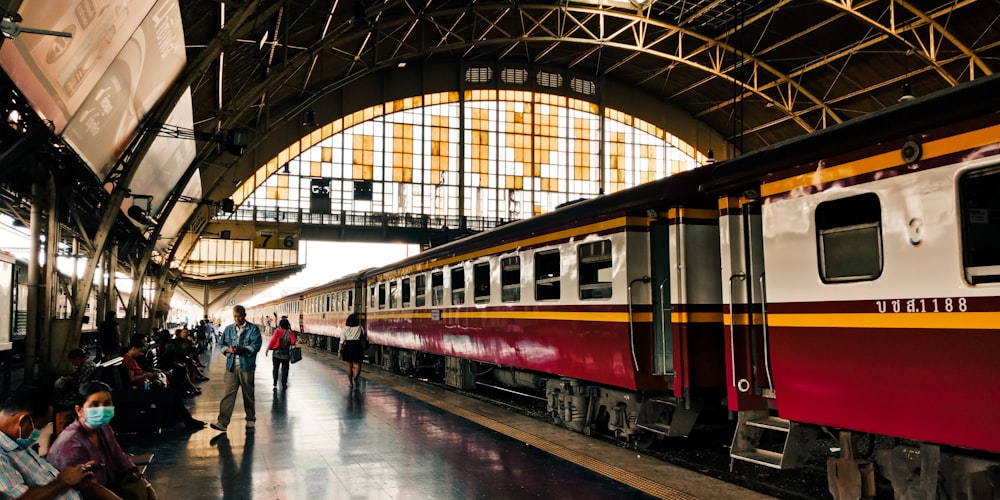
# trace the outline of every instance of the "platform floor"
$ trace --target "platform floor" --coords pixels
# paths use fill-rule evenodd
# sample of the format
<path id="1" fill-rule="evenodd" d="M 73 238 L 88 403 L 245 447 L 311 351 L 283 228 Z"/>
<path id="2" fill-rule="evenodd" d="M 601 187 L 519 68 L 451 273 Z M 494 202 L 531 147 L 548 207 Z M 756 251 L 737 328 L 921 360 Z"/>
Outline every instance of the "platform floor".
<path id="1" fill-rule="evenodd" d="M 240 397 L 227 434 L 209 428 L 191 433 L 178 426 L 154 436 L 122 436 L 120 440 L 127 452 L 155 454 L 146 474 L 162 499 L 371 499 L 674 498 L 751 499 L 767 497 L 617 447 L 404 377 L 372 371 L 365 372 L 359 390 L 350 391 L 342 363 L 329 353 L 304 347 L 304 361 L 292 366 L 288 390 L 272 390 L 270 358 L 259 357 L 256 375 L 257 430 L 247 433 Z M 187 400 L 194 417 L 211 423 L 217 417 L 225 360 L 213 352 L 205 355 L 211 380 L 200 384 L 204 394 Z"/>

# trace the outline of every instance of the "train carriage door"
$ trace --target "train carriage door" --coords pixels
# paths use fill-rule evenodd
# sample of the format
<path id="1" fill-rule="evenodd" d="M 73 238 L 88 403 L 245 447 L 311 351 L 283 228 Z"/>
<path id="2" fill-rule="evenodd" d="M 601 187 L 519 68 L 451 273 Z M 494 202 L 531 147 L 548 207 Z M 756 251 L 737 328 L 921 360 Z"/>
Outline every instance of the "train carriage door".
<path id="1" fill-rule="evenodd" d="M 670 295 L 670 268 L 669 221 L 665 218 L 658 218 L 650 221 L 650 261 L 653 325 L 653 373 L 658 375 L 673 374 L 674 368 L 672 321 L 672 303 Z"/>
<path id="2" fill-rule="evenodd" d="M 759 203 L 745 198 L 722 198 L 720 202 L 720 233 L 722 245 L 723 291 L 725 310 L 727 369 L 727 392 L 730 410 L 766 409 L 765 397 L 773 397 L 768 362 L 766 329 L 765 325 L 766 309 L 761 207 Z"/>

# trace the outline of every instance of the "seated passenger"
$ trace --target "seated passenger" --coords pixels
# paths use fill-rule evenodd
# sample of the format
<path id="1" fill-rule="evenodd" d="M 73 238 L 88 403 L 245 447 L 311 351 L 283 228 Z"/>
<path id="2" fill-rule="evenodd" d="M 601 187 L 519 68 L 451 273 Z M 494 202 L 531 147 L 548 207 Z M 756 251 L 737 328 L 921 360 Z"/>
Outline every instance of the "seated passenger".
<path id="1" fill-rule="evenodd" d="M 201 393 L 200 389 L 194 386 L 193 382 L 189 379 L 187 367 L 179 358 L 177 348 L 169 342 L 169 332 L 162 331 L 157 334 L 154 352 L 154 362 L 157 369 L 167 374 L 170 388 L 185 396 L 192 396 Z"/>
<path id="2" fill-rule="evenodd" d="M 74 464 L 92 462 L 100 465 L 93 467 L 94 475 L 78 484 L 78 489 L 88 498 L 116 498 L 125 494 L 118 487 L 127 476 L 134 481 L 141 481 L 146 485 L 147 499 L 157 499 L 155 490 L 145 479 L 130 457 L 121 448 L 108 424 L 114 416 L 114 408 L 110 387 L 101 382 L 89 382 L 79 388 L 75 410 L 76 420 L 66 428 L 50 446 L 47 457 L 51 464 L 61 471 Z"/>
<path id="3" fill-rule="evenodd" d="M 188 428 L 193 430 L 203 428 L 206 424 L 202 421 L 193 418 L 189 412 L 178 394 L 158 384 L 150 383 L 149 389 L 144 390 L 146 381 L 159 380 L 158 372 L 143 371 L 138 363 L 138 359 L 143 358 L 144 343 L 134 343 L 129 346 L 123 361 L 126 372 L 125 389 L 120 396 L 116 394 L 119 399 L 125 398 L 130 401 L 151 401 L 156 403 L 156 407 L 160 417 L 160 423 L 164 426 L 169 426 L 181 422 Z"/>
<path id="4" fill-rule="evenodd" d="M 4 498 L 45 499 L 82 499 L 80 492 L 75 489 L 80 483 L 94 475 L 89 469 L 91 462 L 69 465 L 61 472 L 38 455 L 33 446 L 41 433 L 41 429 L 48 425 L 52 416 L 52 408 L 49 402 L 49 395 L 33 386 L 23 386 L 13 392 L 0 409 L 0 495 Z"/>
<path id="5" fill-rule="evenodd" d="M 88 358 L 87 354 L 83 349 L 75 348 L 70 351 L 68 355 L 68 359 L 71 365 L 75 367 L 72 374 L 61 377 L 55 381 L 55 387 L 56 393 L 54 400 L 58 406 L 65 408 L 71 407 L 75 404 L 78 390 L 85 383 L 95 379 L 96 364 Z"/>

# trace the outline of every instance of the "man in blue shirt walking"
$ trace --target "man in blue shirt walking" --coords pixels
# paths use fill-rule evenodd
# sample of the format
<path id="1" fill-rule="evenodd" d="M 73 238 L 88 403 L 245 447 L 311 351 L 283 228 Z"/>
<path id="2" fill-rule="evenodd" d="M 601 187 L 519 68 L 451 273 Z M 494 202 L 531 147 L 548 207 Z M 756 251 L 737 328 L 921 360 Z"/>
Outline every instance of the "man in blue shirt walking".
<path id="1" fill-rule="evenodd" d="M 223 332 L 219 345 L 222 353 L 226 355 L 226 372 L 224 376 L 224 394 L 220 403 L 220 411 L 217 421 L 210 424 L 213 429 L 225 432 L 230 422 L 236 399 L 237 390 L 242 390 L 247 430 L 252 432 L 255 426 L 255 409 L 254 378 L 257 355 L 262 346 L 262 337 L 258 326 L 246 320 L 246 310 L 241 304 L 233 307 L 234 324 L 228 325 Z"/>

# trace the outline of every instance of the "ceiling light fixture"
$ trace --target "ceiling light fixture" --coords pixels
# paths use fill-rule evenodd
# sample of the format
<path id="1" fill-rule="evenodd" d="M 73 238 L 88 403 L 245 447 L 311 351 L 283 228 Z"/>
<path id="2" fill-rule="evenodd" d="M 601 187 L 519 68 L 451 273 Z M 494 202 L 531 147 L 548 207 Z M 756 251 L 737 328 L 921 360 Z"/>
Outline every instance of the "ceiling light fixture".
<path id="1" fill-rule="evenodd" d="M 902 87 L 902 94 L 898 101 L 899 102 L 903 102 L 915 99 L 914 98 L 911 86 L 909 83 L 904 83 Z"/>

